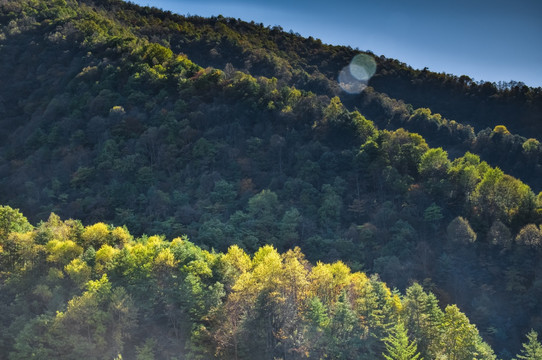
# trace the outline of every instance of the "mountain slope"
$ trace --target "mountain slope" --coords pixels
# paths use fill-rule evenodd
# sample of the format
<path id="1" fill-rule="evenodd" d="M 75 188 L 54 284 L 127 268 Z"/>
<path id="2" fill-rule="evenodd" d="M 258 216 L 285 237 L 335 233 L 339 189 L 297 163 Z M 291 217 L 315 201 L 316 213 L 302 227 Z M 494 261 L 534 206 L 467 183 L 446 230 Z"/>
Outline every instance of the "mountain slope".
<path id="1" fill-rule="evenodd" d="M 478 326 L 482 336 L 506 357 L 517 352 L 522 334 L 533 328 L 540 330 L 538 295 L 541 234 L 539 209 L 541 200 L 527 185 L 480 160 L 479 156 L 460 153 L 470 147 L 475 133 L 468 126 L 446 120 L 427 109 L 415 110 L 370 88 L 358 96 L 331 97 L 339 89 L 331 69 L 307 71 L 318 56 L 349 61 L 355 50 L 321 45 L 318 41 L 228 19 L 185 18 L 116 1 L 48 2 L 21 1 L 1 3 L 2 44 L 0 77 L 9 85 L 1 88 L 3 98 L 0 201 L 21 209 L 34 223 L 47 218 L 52 210 L 65 218 L 80 218 L 85 224 L 101 221 L 127 227 L 136 235 L 160 233 L 172 238 L 185 234 L 205 248 L 225 251 L 234 243 L 251 253 L 272 242 L 281 252 L 299 245 L 310 260 L 345 261 L 355 270 L 378 272 L 390 285 L 405 289 L 414 280 L 433 290 L 443 305 L 458 303 Z M 440 148 L 430 148 L 422 136 L 394 128 L 396 124 L 415 127 L 428 133 L 439 130 L 432 143 L 454 144 L 454 161 Z M 310 61 L 298 55 L 299 67 L 277 43 L 300 48 L 300 54 L 315 52 Z M 497 127 L 486 137 L 498 145 L 512 135 Z M 390 129 L 380 131 L 364 115 L 386 126 Z M 272 76 L 254 77 L 235 68 Z M 278 39 L 259 47 L 270 34 Z M 351 110 L 362 100 L 361 112 Z M 248 35 L 240 36 L 243 27 Z"/>
<path id="2" fill-rule="evenodd" d="M 136 33 L 140 36 L 162 42 L 177 52 L 185 53 L 198 64 L 223 69 L 228 65 L 256 76 L 277 77 L 279 83 L 330 96 L 339 95 L 350 110 L 357 108 L 366 113 L 381 127 L 404 127 L 411 131 L 420 132 L 432 146 L 445 146 L 447 151 L 458 156 L 466 151 L 474 152 L 493 165 L 521 178 L 538 191 L 542 190 L 537 179 L 542 175 L 542 168 L 539 161 L 542 150 L 539 145 L 524 152 L 523 145 L 529 136 L 540 140 L 542 129 L 540 125 L 542 109 L 542 88 L 529 88 L 520 83 L 499 84 L 485 83 L 476 83 L 466 76 L 456 76 L 415 70 L 402 63 L 382 56 L 375 58 L 378 65 L 376 73 L 368 82 L 376 91 L 369 96 L 364 92 L 357 96 L 348 95 L 340 90 L 336 81 L 342 68 L 350 63 L 357 51 L 347 47 L 324 45 L 320 40 L 283 32 L 280 27 L 266 28 L 259 24 L 242 22 L 236 19 L 219 17 L 208 19 L 193 17 L 188 18 L 147 8 L 142 9 L 144 18 L 138 16 L 136 10 L 141 8 L 134 6 L 130 15 L 119 16 L 128 24 L 137 26 Z M 390 106 L 390 99 L 385 94 L 418 108 L 429 108 L 435 113 L 440 113 L 444 121 L 432 119 L 425 120 L 423 124 L 407 121 L 413 115 L 411 109 L 396 105 Z M 511 132 L 526 138 L 515 136 L 496 142 L 488 138 L 493 128 L 498 125 L 505 125 Z M 126 13 L 114 2 L 110 2 L 107 7 L 109 11 Z"/>

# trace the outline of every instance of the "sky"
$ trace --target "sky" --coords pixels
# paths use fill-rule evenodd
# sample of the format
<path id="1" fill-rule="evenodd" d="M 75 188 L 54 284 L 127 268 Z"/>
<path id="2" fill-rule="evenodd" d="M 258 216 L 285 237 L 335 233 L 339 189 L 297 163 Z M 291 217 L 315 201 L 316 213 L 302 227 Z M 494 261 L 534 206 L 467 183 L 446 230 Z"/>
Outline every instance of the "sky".
<path id="1" fill-rule="evenodd" d="M 321 39 L 324 43 L 349 46 L 399 60 L 417 69 L 427 67 L 432 71 L 460 75 L 467 75 L 477 81 L 506 82 L 513 80 L 535 87 L 542 87 L 542 1 L 538 0 L 329 0 L 276 0 L 272 1 L 250 0 L 219 1 L 214 0 L 130 0 L 135 4 L 152 6 L 184 15 L 216 16 L 221 15 L 259 23 L 269 26 L 279 25 L 286 31 L 293 31 L 306 37 L 311 36 Z"/>

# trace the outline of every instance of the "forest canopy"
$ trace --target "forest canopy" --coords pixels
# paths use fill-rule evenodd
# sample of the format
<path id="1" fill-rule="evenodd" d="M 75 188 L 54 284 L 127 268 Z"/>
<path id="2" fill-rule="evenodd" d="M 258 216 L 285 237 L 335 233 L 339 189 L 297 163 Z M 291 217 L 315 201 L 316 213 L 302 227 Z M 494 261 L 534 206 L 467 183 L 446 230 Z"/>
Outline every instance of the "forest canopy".
<path id="1" fill-rule="evenodd" d="M 333 46 L 275 28 L 225 17 L 187 17 L 115 0 L 0 1 L 0 200 L 0 264 L 2 352 L 23 359 L 39 348 L 44 359 L 69 348 L 65 353 L 149 358 L 158 351 L 177 351 L 195 357 L 244 357 L 261 350 L 269 357 L 351 358 L 351 353 L 393 357 L 401 346 L 412 357 L 430 359 L 446 349 L 444 334 L 456 325 L 470 331 L 461 356 L 472 359 L 472 350 L 491 355 L 487 342 L 501 358 L 512 358 L 525 342 L 536 345 L 534 333 L 542 331 L 541 304 L 542 197 L 539 179 L 542 174 L 540 138 L 541 90 L 518 84 L 476 83 L 466 77 L 415 70 L 395 60 L 343 46 Z M 337 84 L 338 73 L 360 55 L 374 60 L 375 72 L 361 93 L 347 94 Z M 417 329 L 407 309 L 407 298 L 414 288 L 433 310 L 424 309 L 429 328 Z M 323 290 L 315 286 L 318 277 L 341 282 Z M 296 279 L 284 278 L 288 266 L 296 267 Z M 236 260 L 217 260 L 235 251 Z M 161 336 L 147 338 L 154 328 Z M 273 271 L 258 261 L 278 266 Z"/>
<path id="2" fill-rule="evenodd" d="M 225 359 L 281 358 L 286 359 L 353 359 L 395 359 L 400 356 L 465 359 L 495 359 L 493 351 L 481 338 L 476 328 L 454 304 L 441 309 L 435 296 L 416 283 L 408 287 L 404 295 L 392 290 L 375 276 L 353 271 L 342 262 L 310 264 L 298 247 L 280 254 L 272 245 L 264 245 L 251 256 L 234 244 L 225 253 L 209 252 L 193 244 L 185 237 L 167 240 L 159 236 L 132 237 L 126 228 L 116 228 L 100 223 L 84 226 L 77 220 L 62 220 L 54 214 L 33 228 L 19 212 L 8 207 L 2 207 L 2 213 L 15 215 L 4 222 L 11 230 L 0 237 L 1 315 L 0 351 L 11 359 L 47 358 L 64 359 L 142 358 Z"/>

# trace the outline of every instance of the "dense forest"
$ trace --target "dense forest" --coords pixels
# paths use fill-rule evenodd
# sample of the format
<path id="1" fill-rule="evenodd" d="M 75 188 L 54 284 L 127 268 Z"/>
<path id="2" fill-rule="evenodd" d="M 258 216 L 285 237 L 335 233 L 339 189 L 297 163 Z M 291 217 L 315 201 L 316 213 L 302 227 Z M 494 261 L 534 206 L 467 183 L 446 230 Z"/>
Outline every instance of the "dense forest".
<path id="1" fill-rule="evenodd" d="M 415 70 L 395 60 L 353 49 L 322 44 L 319 40 L 231 18 L 185 17 L 119 0 L 0 1 L 0 189 L 0 262 L 0 352 L 12 358 L 115 358 L 211 358 L 401 358 L 393 351 L 404 351 L 411 358 L 488 359 L 518 356 L 527 356 L 539 346 L 536 333 L 542 331 L 542 265 L 542 199 L 540 182 L 542 91 L 519 84 L 476 83 L 468 78 Z M 360 54 L 375 63 L 375 72 L 354 94 L 343 91 L 338 74 Z M 34 228 L 16 209 L 27 215 Z"/>
<path id="2" fill-rule="evenodd" d="M 477 329 L 454 304 L 441 309 L 435 296 L 416 284 L 410 286 L 403 295 L 391 290 L 375 276 L 352 271 L 343 262 L 310 264 L 297 247 L 281 254 L 273 246 L 265 245 L 250 256 L 235 244 L 224 253 L 209 252 L 180 237 L 169 241 L 159 236 L 133 238 L 127 229 L 98 223 L 84 227 L 79 220 L 62 221 L 55 213 L 34 229 L 21 213 L 8 207 L 1 207 L 3 260 L 0 264 L 4 281 L 1 298 L 2 329 L 0 351 L 11 359 L 212 359 L 377 359 L 435 358 L 460 359 L 495 359 L 492 350 L 480 337 Z M 541 346 L 536 339 L 526 344 Z"/>

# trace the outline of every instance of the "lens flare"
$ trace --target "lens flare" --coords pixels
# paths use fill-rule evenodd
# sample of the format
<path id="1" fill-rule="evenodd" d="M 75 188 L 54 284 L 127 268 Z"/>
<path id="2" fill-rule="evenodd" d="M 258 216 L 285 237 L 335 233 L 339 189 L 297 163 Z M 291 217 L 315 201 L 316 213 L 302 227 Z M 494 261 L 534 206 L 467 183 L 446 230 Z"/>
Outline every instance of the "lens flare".
<path id="1" fill-rule="evenodd" d="M 367 86 L 369 79 L 375 74 L 377 65 L 375 60 L 371 55 L 365 54 L 357 54 L 352 60 L 349 65 L 343 68 L 339 74 L 338 78 L 339 86 L 346 92 L 350 94 L 360 94 Z"/>
<path id="2" fill-rule="evenodd" d="M 350 94 L 358 94 L 362 92 L 367 86 L 367 80 L 362 80 L 364 81 L 359 80 L 355 77 L 352 74 L 349 66 L 345 66 L 339 74 L 338 79 L 339 85 L 342 89 L 344 91 Z"/>
<path id="3" fill-rule="evenodd" d="M 349 66 L 350 66 L 352 75 L 359 80 L 368 80 L 375 74 L 376 70 L 376 62 L 373 57 L 367 54 L 357 54 L 352 60 Z M 361 77 L 358 77 L 357 74 L 360 74 Z"/>
<path id="4" fill-rule="evenodd" d="M 364 81 L 369 79 L 371 77 L 370 76 L 364 67 L 351 63 L 348 67 L 351 75 L 356 79 L 360 81 Z"/>

